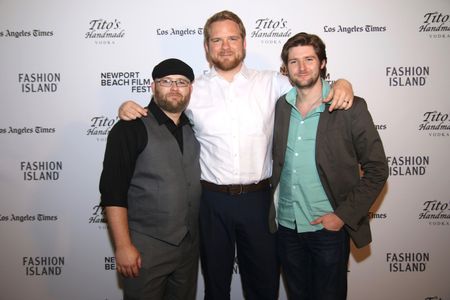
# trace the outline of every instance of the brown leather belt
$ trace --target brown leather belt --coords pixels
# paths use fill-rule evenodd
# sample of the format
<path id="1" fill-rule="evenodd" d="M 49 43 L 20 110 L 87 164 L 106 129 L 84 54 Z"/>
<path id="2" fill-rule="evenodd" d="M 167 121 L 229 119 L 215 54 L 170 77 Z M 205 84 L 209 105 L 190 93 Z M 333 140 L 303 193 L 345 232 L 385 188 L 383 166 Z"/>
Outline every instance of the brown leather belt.
<path id="1" fill-rule="evenodd" d="M 255 184 L 248 184 L 244 185 L 240 184 L 226 185 L 217 185 L 213 183 L 201 180 L 202 187 L 206 189 L 211 191 L 225 193 L 233 196 L 240 195 L 244 193 L 253 192 L 261 190 L 268 188 L 270 184 L 269 179 L 265 179 Z"/>

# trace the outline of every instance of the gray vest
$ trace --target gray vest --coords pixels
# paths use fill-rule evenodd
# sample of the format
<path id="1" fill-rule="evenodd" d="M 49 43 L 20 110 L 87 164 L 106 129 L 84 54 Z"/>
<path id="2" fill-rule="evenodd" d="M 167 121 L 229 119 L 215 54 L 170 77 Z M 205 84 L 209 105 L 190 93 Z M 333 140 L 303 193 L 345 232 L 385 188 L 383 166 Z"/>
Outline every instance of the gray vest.
<path id="1" fill-rule="evenodd" d="M 145 148 L 136 161 L 135 171 L 130 183 L 128 194 L 128 218 L 130 230 L 138 232 L 177 246 L 182 240 L 188 231 L 194 235 L 198 235 L 198 218 L 199 204 L 201 193 L 199 156 L 200 146 L 193 133 L 192 128 L 188 125 L 183 126 L 183 154 L 180 150 L 176 140 L 165 125 L 160 125 L 150 113 L 148 117 L 141 118 L 147 130 L 148 142 Z"/>

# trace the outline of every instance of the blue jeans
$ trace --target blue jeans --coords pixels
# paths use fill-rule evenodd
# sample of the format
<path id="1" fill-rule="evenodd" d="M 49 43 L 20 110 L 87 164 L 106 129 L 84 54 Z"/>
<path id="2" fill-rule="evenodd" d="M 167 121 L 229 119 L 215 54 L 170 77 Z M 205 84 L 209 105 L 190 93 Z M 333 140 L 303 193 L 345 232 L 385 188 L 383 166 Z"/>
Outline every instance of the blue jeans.
<path id="1" fill-rule="evenodd" d="M 336 232 L 324 229 L 314 232 L 297 233 L 297 231 L 279 225 L 278 232 L 278 241 L 277 248 L 283 274 L 287 289 L 288 296 L 290 300 L 345 300 L 347 293 L 347 272 L 350 249 L 349 238 L 347 232 L 343 229 Z"/>

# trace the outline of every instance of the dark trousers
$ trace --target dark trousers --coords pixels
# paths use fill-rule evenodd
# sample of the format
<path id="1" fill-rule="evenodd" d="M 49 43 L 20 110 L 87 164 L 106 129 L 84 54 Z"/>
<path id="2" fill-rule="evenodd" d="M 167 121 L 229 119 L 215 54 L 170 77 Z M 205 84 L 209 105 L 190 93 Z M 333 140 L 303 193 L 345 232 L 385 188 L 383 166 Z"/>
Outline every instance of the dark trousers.
<path id="1" fill-rule="evenodd" d="M 349 238 L 347 232 L 343 229 L 336 232 L 323 229 L 315 232 L 297 233 L 297 231 L 279 225 L 277 239 L 278 237 L 278 252 L 284 279 L 286 283 L 288 296 L 289 300 L 342 300 L 346 299 L 347 289 L 347 278 L 348 262 L 350 250 Z"/>
<path id="2" fill-rule="evenodd" d="M 124 300 L 145 300 L 149 299 L 156 300 L 194 300 L 196 297 L 196 290 L 197 284 L 199 251 L 198 236 L 192 236 L 189 232 L 178 247 L 136 232 L 131 232 L 131 237 L 134 244 L 141 254 L 142 263 L 142 267 L 137 278 L 123 278 Z"/>
<path id="3" fill-rule="evenodd" d="M 244 295 L 247 300 L 272 300 L 278 298 L 279 279 L 279 266 L 276 253 L 276 236 L 268 231 L 268 215 L 270 199 L 269 189 L 233 196 L 219 192 L 215 192 L 204 189 L 200 207 L 200 250 L 202 270 L 205 283 L 205 299 L 209 300 L 230 299 L 230 287 L 235 259 L 235 249 L 237 249 L 237 257 Z"/>

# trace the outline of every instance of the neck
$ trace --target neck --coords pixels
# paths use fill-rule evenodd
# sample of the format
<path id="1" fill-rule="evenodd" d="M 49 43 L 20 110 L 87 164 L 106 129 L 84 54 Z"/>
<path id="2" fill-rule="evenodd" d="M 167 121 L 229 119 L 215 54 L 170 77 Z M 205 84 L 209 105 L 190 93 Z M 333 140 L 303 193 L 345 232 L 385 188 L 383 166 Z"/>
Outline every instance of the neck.
<path id="1" fill-rule="evenodd" d="M 179 112 L 181 113 L 174 113 L 168 112 L 163 110 L 164 113 L 177 125 L 179 125 L 180 121 L 181 114 L 183 113 Z"/>
<path id="2" fill-rule="evenodd" d="M 304 118 L 312 110 L 319 106 L 322 102 L 322 83 L 320 79 L 313 87 L 309 88 L 301 88 L 297 87 L 297 92 L 296 105 L 297 109 L 301 114 Z"/>
<path id="3" fill-rule="evenodd" d="M 322 98 L 322 81 L 319 79 L 312 87 L 306 88 L 296 87 L 297 93 L 297 102 L 304 103 L 315 103 L 319 97 Z"/>

